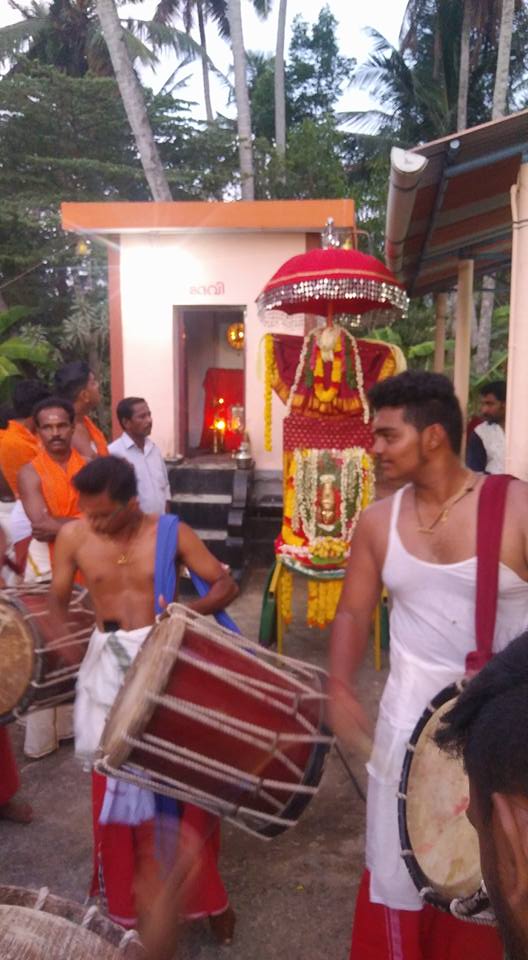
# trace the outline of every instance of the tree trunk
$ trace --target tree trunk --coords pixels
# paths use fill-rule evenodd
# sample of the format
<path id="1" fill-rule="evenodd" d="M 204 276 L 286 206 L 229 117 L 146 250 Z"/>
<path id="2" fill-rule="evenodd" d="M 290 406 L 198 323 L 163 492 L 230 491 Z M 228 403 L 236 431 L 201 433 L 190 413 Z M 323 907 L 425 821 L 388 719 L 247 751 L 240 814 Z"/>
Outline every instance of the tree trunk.
<path id="1" fill-rule="evenodd" d="M 147 114 L 142 90 L 130 59 L 123 30 L 120 23 L 114 0 L 96 0 L 96 7 L 103 34 L 109 53 L 122 100 L 135 141 L 148 185 L 155 201 L 171 201 L 172 197 L 159 155 Z"/>
<path id="2" fill-rule="evenodd" d="M 492 112 L 492 120 L 505 116 L 509 84 L 509 73 L 514 14 L 515 0 L 502 0 L 502 8 L 495 79 Z"/>
<path id="3" fill-rule="evenodd" d="M 465 130 L 467 126 L 467 108 L 469 84 L 470 50 L 471 17 L 472 11 L 471 4 L 471 0 L 464 0 L 464 10 L 461 34 L 460 53 L 459 79 L 458 92 L 457 117 L 457 130 Z"/>
<path id="4" fill-rule="evenodd" d="M 286 109 L 285 86 L 285 74 L 284 53 L 287 0 L 280 0 L 278 18 L 275 64 L 274 81 L 275 105 L 275 137 L 276 149 L 281 156 L 285 156 L 286 146 Z"/>
<path id="5" fill-rule="evenodd" d="M 242 200 L 254 200 L 254 179 L 251 116 L 247 82 L 246 59 L 243 37 L 240 0 L 227 0 L 227 12 L 230 29 L 231 43 L 233 55 L 235 79 L 235 96 L 237 108 L 237 124 L 238 134 Z"/>
<path id="6" fill-rule="evenodd" d="M 494 276 L 484 276 L 483 280 L 482 293 L 480 308 L 480 316 L 478 328 L 477 346 L 475 358 L 475 370 L 478 375 L 482 376 L 489 367 L 492 322 L 494 303 L 496 280 Z"/>
<path id="7" fill-rule="evenodd" d="M 509 72 L 513 25 L 515 0 L 502 0 L 502 5 L 492 111 L 492 121 L 505 116 L 509 84 Z M 496 283 L 496 276 L 484 276 L 475 365 L 476 372 L 481 375 L 485 373 L 490 363 L 492 319 L 493 313 Z"/>
<path id="8" fill-rule="evenodd" d="M 206 117 L 208 123 L 212 123 L 214 119 L 211 100 L 210 88 L 209 69 L 208 65 L 205 26 L 202 3 L 202 0 L 197 0 L 197 13 L 201 50 L 201 60 Z"/>

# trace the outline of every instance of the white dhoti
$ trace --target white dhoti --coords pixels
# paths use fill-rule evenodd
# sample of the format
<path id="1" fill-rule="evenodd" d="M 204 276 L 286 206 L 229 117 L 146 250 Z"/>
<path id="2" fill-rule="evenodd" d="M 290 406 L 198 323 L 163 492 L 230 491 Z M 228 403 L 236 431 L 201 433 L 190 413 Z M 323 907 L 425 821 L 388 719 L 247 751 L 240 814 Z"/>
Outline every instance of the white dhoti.
<path id="1" fill-rule="evenodd" d="M 148 626 L 130 631 L 119 630 L 107 633 L 95 629 L 90 640 L 87 652 L 81 665 L 77 682 L 74 717 L 76 755 L 86 767 L 90 767 L 102 736 L 107 717 L 123 682 L 126 671 L 135 658 L 152 627 Z M 105 797 L 100 817 L 100 823 L 125 823 L 133 826 L 151 819 L 155 812 L 154 794 L 133 784 L 123 782 L 107 777 Z"/>
<path id="2" fill-rule="evenodd" d="M 107 717 L 123 682 L 126 671 L 136 656 L 152 626 L 147 626 L 131 631 L 117 630 L 113 632 L 105 632 L 95 629 L 90 640 L 87 651 L 80 668 L 77 683 L 74 714 L 75 746 L 76 755 L 82 760 L 91 763 L 99 744 Z"/>

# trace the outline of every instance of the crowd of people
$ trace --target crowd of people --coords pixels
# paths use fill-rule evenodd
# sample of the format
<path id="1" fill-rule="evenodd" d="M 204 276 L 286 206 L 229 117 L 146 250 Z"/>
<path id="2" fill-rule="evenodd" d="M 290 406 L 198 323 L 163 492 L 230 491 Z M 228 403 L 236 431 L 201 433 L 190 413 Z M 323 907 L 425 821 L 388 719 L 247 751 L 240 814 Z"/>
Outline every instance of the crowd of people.
<path id="1" fill-rule="evenodd" d="M 357 897 L 350 960 L 502 960 L 503 944 L 496 927 L 469 923 L 425 905 L 402 860 L 396 799 L 407 744 L 424 709 L 438 692 L 482 665 L 476 596 L 490 540 L 496 539 L 495 577 L 497 598 L 491 617 L 490 662 L 470 681 L 438 733 L 438 743 L 464 757 L 470 779 L 471 797 L 468 814 L 479 835 L 484 880 L 511 960 L 528 958 L 528 772 L 523 741 L 528 679 L 528 485 L 518 480 L 489 487 L 504 472 L 504 384 L 492 384 L 482 390 L 483 423 L 469 440 L 466 463 L 462 461 L 463 419 L 451 382 L 443 375 L 409 371 L 377 384 L 370 393 L 375 456 L 396 492 L 365 509 L 354 534 L 341 598 L 331 635 L 329 691 L 330 720 L 339 739 L 357 754 L 372 737 L 369 722 L 355 692 L 355 680 L 366 650 L 374 611 L 384 586 L 390 595 L 390 671 L 381 701 L 368 764 L 366 867 Z M 144 398 L 123 398 L 116 410 L 123 433 L 108 447 L 89 415 L 100 401 L 97 382 L 86 365 L 78 362 L 58 371 L 55 396 L 39 396 L 35 383 L 17 384 L 13 416 L 0 444 L 0 467 L 17 500 L 11 529 L 18 576 L 51 578 L 50 606 L 57 625 L 64 624 L 75 579 L 81 576 L 93 601 L 97 625 L 80 669 L 74 712 L 76 751 L 90 766 L 107 715 L 127 671 L 155 619 L 174 595 L 174 569 L 183 563 L 210 584 L 208 594 L 188 604 L 200 613 L 218 613 L 236 596 L 237 588 L 230 575 L 186 524 L 175 525 L 164 513 L 170 487 L 163 458 L 149 437 L 153 421 Z M 143 789 L 130 790 L 94 772 L 94 874 L 90 895 L 104 899 L 110 916 L 127 928 L 139 924 L 163 881 L 153 841 L 157 799 Z M 186 804 L 180 812 L 182 836 L 200 837 L 198 863 L 183 911 L 187 917 L 208 916 L 219 943 L 231 942 L 235 918 L 217 867 L 219 823 L 212 815 Z M 25 750 L 35 756 L 53 748 L 71 729 L 60 711 L 39 711 L 29 722 Z M 17 776 L 4 727 L 0 729 L 0 769 L 10 771 L 0 788 L 0 816 L 28 819 L 28 808 L 16 803 Z M 156 567 L 160 537 L 171 543 L 172 567 L 160 581 Z"/>
<path id="2" fill-rule="evenodd" d="M 16 566 L 16 583 L 50 582 L 49 605 L 58 635 L 64 632 L 74 581 L 87 587 L 95 613 L 96 625 L 79 673 L 75 707 L 63 706 L 34 711 L 27 716 L 24 754 L 37 759 L 58 748 L 60 741 L 75 736 L 76 754 L 90 767 L 105 721 L 125 674 L 154 622 L 156 613 L 175 598 L 175 573 L 184 565 L 210 585 L 207 594 L 187 604 L 198 613 L 213 614 L 223 610 L 239 591 L 228 570 L 211 554 L 189 526 L 164 513 L 170 493 L 167 472 L 161 453 L 151 440 L 152 418 L 146 401 L 139 397 L 123 398 L 116 411 L 123 433 L 110 447 L 89 414 L 100 404 L 99 384 L 86 363 L 74 361 L 57 372 L 53 396 L 35 381 L 18 382 L 14 395 L 14 412 L 0 441 L 0 467 L 16 499 L 8 521 L 4 520 Z M 150 792 L 129 789 L 93 772 L 94 867 L 90 895 L 105 903 L 109 916 L 127 929 L 139 926 L 163 879 L 155 847 L 155 802 Z M 180 849 L 188 835 L 198 851 L 193 883 L 187 891 L 183 912 L 188 918 L 208 917 L 215 936 L 221 944 L 232 939 L 235 919 L 218 869 L 219 825 L 217 818 L 187 803 L 171 811 L 179 820 Z M 16 798 L 19 781 L 6 727 L 0 727 L 0 817 L 26 822 L 32 817 L 30 807 Z M 160 583 L 157 561 L 162 540 L 169 560 L 166 596 L 154 596 L 154 582 Z M 7 539 L 2 554 L 9 553 Z"/>

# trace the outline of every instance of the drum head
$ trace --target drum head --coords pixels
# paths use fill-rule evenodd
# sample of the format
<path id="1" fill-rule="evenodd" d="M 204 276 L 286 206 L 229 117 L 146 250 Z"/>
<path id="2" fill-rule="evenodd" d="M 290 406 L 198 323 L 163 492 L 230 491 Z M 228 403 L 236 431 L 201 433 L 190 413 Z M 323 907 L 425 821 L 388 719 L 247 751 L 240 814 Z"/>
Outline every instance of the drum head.
<path id="1" fill-rule="evenodd" d="M 56 960 L 117 960 L 119 954 L 117 949 L 104 941 L 96 934 L 63 918 L 24 907 L 11 905 L 0 905 L 0 955 L 3 960 L 43 960 L 52 957 Z"/>
<path id="2" fill-rule="evenodd" d="M 32 631 L 27 626 L 21 611 L 16 603 L 2 598 L 0 602 L 0 674 L 2 681 L 0 688 L 0 721 L 4 714 L 8 714 L 18 705 L 23 705 L 26 691 L 35 671 L 34 638 Z"/>
<path id="3" fill-rule="evenodd" d="M 45 889 L 39 892 L 24 888 L 0 886 L 0 957 L 4 960 L 144 960 L 145 952 L 136 935 L 132 936 L 99 912 L 95 907 L 87 907 L 52 895 Z"/>
<path id="4" fill-rule="evenodd" d="M 115 701 L 104 730 L 101 742 L 100 751 L 110 766 L 118 767 L 125 763 L 133 747 L 127 742 L 126 737 L 137 738 L 148 723 L 156 707 L 155 702 L 145 694 L 162 694 L 178 653 L 185 631 L 185 618 L 173 615 L 159 621 L 144 641 L 143 645 L 126 674 L 126 682 L 122 687 Z"/>
<path id="5" fill-rule="evenodd" d="M 404 849 L 405 861 L 417 888 L 422 892 L 430 886 L 433 892 L 424 898 L 447 910 L 452 899 L 470 897 L 478 891 L 482 881 L 477 833 L 467 819 L 466 812 L 469 802 L 469 783 L 461 761 L 440 750 L 432 739 L 442 716 L 453 705 L 455 688 L 451 687 L 437 697 L 416 728 L 406 756 L 400 789 L 399 813 L 401 842 Z"/>

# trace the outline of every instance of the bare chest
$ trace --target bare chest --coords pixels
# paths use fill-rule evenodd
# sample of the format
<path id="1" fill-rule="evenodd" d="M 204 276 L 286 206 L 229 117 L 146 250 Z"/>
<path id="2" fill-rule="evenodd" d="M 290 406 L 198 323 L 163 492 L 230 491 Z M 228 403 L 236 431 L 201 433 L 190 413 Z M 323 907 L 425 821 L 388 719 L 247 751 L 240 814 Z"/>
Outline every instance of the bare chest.
<path id="1" fill-rule="evenodd" d="M 87 582 L 89 589 L 96 593 L 100 592 L 121 594 L 125 592 L 151 592 L 154 577 L 155 557 L 155 531 L 148 530 L 140 537 L 131 542 L 114 541 L 108 538 L 89 536 L 78 552 L 78 564 Z"/>

